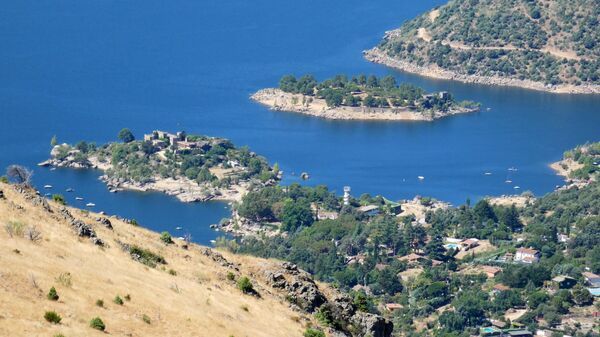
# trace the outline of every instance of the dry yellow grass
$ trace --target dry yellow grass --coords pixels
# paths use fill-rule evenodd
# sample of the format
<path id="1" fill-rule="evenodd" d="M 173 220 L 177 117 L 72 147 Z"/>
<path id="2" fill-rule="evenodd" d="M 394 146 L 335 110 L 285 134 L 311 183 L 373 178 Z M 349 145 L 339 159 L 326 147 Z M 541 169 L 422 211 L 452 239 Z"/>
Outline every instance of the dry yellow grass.
<path id="1" fill-rule="evenodd" d="M 262 299 L 242 294 L 226 276 L 229 269 L 220 265 L 201 253 L 207 248 L 193 245 L 187 250 L 183 249 L 180 242 L 167 246 L 160 242 L 159 234 L 110 218 L 114 228 L 112 231 L 95 222 L 97 215 L 70 208 L 73 216 L 93 225 L 98 235 L 108 245 L 104 248 L 93 245 L 88 239 L 79 238 L 71 229 L 68 223 L 56 216 L 59 205 L 51 203 L 54 213 L 47 213 L 41 207 L 33 205 L 11 187 L 0 183 L 7 199 L 0 199 L 0 270 L 0 336 L 53 336 L 61 332 L 65 337 L 86 336 L 205 336 L 209 337 L 280 336 L 301 336 L 308 318 L 290 309 L 280 295 L 272 293 L 261 281 L 262 270 L 275 262 L 249 257 L 224 255 L 231 262 L 240 264 L 240 275 L 249 275 L 261 293 Z M 116 240 L 141 246 L 164 256 L 168 263 L 165 267 L 150 268 L 131 259 L 128 253 L 122 250 Z M 19 221 L 27 225 L 36 225 L 43 238 L 35 243 L 23 237 L 10 237 L 3 226 L 10 221 Z M 42 316 L 50 309 L 62 315 L 62 322 L 57 325 L 46 322 Z M 106 325 L 106 333 L 91 329 L 88 322 L 98 315 Z M 45 296 L 53 285 L 61 298 L 56 302 L 48 300 Z M 118 294 L 123 298 L 129 294 L 131 299 L 120 306 L 112 302 Z M 71 285 L 56 280 L 63 272 L 71 275 Z M 97 299 L 104 300 L 104 308 L 96 305 Z M 178 272 L 175 276 L 168 273 L 169 268 Z M 150 324 L 143 321 L 144 315 L 150 319 Z"/>

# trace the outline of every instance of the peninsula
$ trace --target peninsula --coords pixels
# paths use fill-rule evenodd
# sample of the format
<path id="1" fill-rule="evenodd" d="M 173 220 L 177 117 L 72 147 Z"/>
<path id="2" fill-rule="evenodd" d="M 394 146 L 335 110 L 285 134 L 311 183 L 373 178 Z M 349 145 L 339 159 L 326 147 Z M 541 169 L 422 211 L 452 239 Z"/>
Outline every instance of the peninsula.
<path id="1" fill-rule="evenodd" d="M 277 167 L 271 168 L 265 158 L 257 155 L 246 147 L 237 148 L 228 139 L 196 135 L 189 135 L 184 132 L 171 133 L 158 130 L 144 136 L 143 140 L 137 140 L 128 129 L 123 129 L 119 134 L 120 141 L 99 146 L 83 141 L 73 146 L 68 144 L 54 145 L 50 159 L 38 165 L 45 166 L 100 169 L 105 173 L 99 178 L 106 183 L 111 191 L 115 192 L 123 189 L 143 191 L 158 191 L 175 196 L 183 202 L 205 201 L 213 199 L 234 201 L 239 200 L 251 189 L 274 184 L 280 179 L 280 173 Z"/>
<path id="2" fill-rule="evenodd" d="M 269 107 L 273 110 L 295 112 L 328 119 L 347 120 L 378 120 L 401 121 L 431 121 L 448 116 L 479 111 L 479 104 L 469 101 L 457 102 L 449 92 L 427 93 L 422 89 L 410 84 L 397 84 L 395 78 L 391 76 L 380 78 L 373 76 L 358 75 L 349 79 L 343 75 L 338 75 L 333 78 L 318 82 L 312 75 L 304 75 L 298 79 L 292 75 L 287 75 L 281 78 L 278 88 L 270 88 L 260 90 L 251 96 L 252 99 Z"/>
<path id="3" fill-rule="evenodd" d="M 600 32 L 598 25 L 599 2 L 585 0 L 563 1 L 550 1 L 534 0 L 530 1 L 504 0 L 479 1 L 455 0 L 404 23 L 400 28 L 386 33 L 384 39 L 377 47 L 365 52 L 365 56 L 368 60 L 405 71 L 429 77 L 481 84 L 522 87 L 537 90 L 558 93 L 600 93 Z"/>

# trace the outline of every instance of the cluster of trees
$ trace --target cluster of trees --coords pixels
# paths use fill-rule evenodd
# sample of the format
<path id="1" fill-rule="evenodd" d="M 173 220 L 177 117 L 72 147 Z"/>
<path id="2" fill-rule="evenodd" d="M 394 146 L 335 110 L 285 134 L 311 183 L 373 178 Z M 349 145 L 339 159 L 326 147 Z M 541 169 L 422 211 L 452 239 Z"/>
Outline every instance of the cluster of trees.
<path id="1" fill-rule="evenodd" d="M 221 186 L 228 186 L 243 180 L 247 180 L 255 178 L 263 182 L 277 178 L 277 172 L 271 169 L 266 160 L 252 152 L 246 147 L 236 148 L 230 141 L 220 140 L 212 142 L 208 141 L 205 147 L 186 150 L 163 152 L 164 157 L 157 154 L 160 149 L 149 141 L 136 140 L 133 134 L 127 129 L 122 129 L 118 135 L 121 143 L 111 143 L 100 146 L 82 141 L 73 146 L 59 146 L 57 158 L 62 159 L 72 156 L 75 162 L 86 163 L 90 156 L 95 156 L 101 161 L 111 162 L 112 166 L 106 173 L 110 178 L 121 178 L 141 183 L 145 183 L 153 180 L 155 176 L 176 178 L 184 176 L 201 184 L 209 184 Z M 220 180 L 210 172 L 211 168 L 218 166 L 229 168 L 231 162 L 237 162 L 244 170 Z M 190 139 L 208 139 L 207 137 L 191 135 Z"/>
<path id="2" fill-rule="evenodd" d="M 537 0 L 527 1 L 522 0 L 474 2 L 467 0 L 451 2 L 440 9 L 440 18 L 433 22 L 422 16 L 408 22 L 401 27 L 400 33 L 383 41 L 380 47 L 393 57 L 407 59 L 420 65 L 431 64 L 463 74 L 486 76 L 501 76 L 519 79 L 527 79 L 554 85 L 565 84 L 600 83 L 600 31 L 598 27 L 598 13 L 600 13 L 600 4 L 584 0 L 568 1 L 557 1 L 548 6 Z M 542 50 L 551 39 L 555 45 L 553 48 L 575 52 L 581 59 L 565 59 L 549 54 Z M 425 42 L 418 38 L 416 32 L 420 27 L 426 27 L 436 43 Z M 474 49 L 452 48 L 440 41 L 450 41 L 462 44 Z M 479 47 L 510 47 L 503 49 L 476 49 Z"/>
<path id="3" fill-rule="evenodd" d="M 445 112 L 456 103 L 450 94 L 441 95 L 437 94 L 425 96 L 425 90 L 410 84 L 404 84 L 398 85 L 394 77 L 389 75 L 382 78 L 372 75 L 367 76 L 362 74 L 349 79 L 344 75 L 338 75 L 319 83 L 312 75 L 304 75 L 298 79 L 292 75 L 286 75 L 280 80 L 279 87 L 282 91 L 309 96 L 313 96 L 325 100 L 327 105 L 331 107 L 343 106 L 356 107 L 360 106 L 371 107 L 411 107 L 415 109 L 440 111 Z"/>
<path id="4" fill-rule="evenodd" d="M 386 199 L 364 195 L 351 201 L 349 206 L 342 206 L 339 198 L 322 186 L 314 188 L 295 185 L 288 187 L 271 187 L 251 193 L 244 199 L 239 209 L 240 215 L 264 222 L 280 221 L 286 234 L 267 238 L 250 237 L 235 245 L 222 244 L 237 252 L 291 261 L 323 280 L 332 282 L 345 290 L 359 285 L 368 287 L 369 295 L 361 291 L 353 293 L 356 301 L 367 311 L 378 311 L 377 306 L 368 303 L 398 302 L 403 306 L 391 315 L 397 331 L 415 335 L 414 322 L 429 316 L 443 306 L 449 305 L 455 310 L 444 310 L 437 321 L 429 323 L 426 331 L 441 336 L 465 336 L 478 333 L 478 328 L 491 319 L 501 319 L 509 308 L 525 308 L 529 311 L 519 321 L 530 329 L 537 329 L 541 317 L 548 326 L 555 327 L 573 307 L 590 305 L 594 299 L 583 285 L 582 271 L 586 267 L 595 272 L 600 272 L 600 220 L 597 212 L 600 207 L 600 183 L 594 182 L 585 187 L 554 192 L 520 209 L 513 206 L 494 206 L 482 199 L 472 207 L 469 201 L 457 208 L 427 213 L 426 220 L 431 226 L 423 227 L 410 216 L 398 217 L 387 211 L 373 217 L 366 217 L 355 210 L 359 205 L 373 204 L 385 209 Z M 487 239 L 497 247 L 499 255 L 523 246 L 537 249 L 542 253 L 541 262 L 531 265 L 505 264 L 502 271 L 491 284 L 484 274 L 470 275 L 456 272 L 462 264 L 473 263 L 473 257 L 457 261 L 454 250 L 445 250 L 443 243 L 444 236 Z M 397 257 L 415 252 L 426 256 L 418 263 L 424 271 L 413 278 L 399 278 L 409 266 Z M 572 289 L 563 289 L 553 293 L 545 289 L 548 282 L 557 275 L 572 276 L 579 283 Z M 339 217 L 334 220 L 316 220 L 310 206 L 339 211 Z M 494 283 L 503 283 L 511 289 L 493 294 L 489 291 Z M 558 233 L 571 234 L 572 239 L 566 243 L 558 240 Z M 522 237 L 522 241 L 512 240 L 515 235 Z M 432 259 L 444 262 L 434 265 Z M 350 256 L 355 262 L 347 263 Z"/>

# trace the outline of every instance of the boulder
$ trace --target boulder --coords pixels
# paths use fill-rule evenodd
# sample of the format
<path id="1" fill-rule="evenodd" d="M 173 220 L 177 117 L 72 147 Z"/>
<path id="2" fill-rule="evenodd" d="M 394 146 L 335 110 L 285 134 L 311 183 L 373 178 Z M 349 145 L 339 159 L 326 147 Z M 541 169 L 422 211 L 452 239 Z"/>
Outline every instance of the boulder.
<path id="1" fill-rule="evenodd" d="M 113 229 L 111 222 L 108 218 L 104 217 L 99 217 L 95 220 L 99 223 L 107 228 L 111 230 Z"/>
<path id="2" fill-rule="evenodd" d="M 352 317 L 351 322 L 360 332 L 359 336 L 383 337 L 387 337 L 391 336 L 393 329 L 393 323 L 384 318 L 380 316 L 368 313 L 358 312 Z"/>

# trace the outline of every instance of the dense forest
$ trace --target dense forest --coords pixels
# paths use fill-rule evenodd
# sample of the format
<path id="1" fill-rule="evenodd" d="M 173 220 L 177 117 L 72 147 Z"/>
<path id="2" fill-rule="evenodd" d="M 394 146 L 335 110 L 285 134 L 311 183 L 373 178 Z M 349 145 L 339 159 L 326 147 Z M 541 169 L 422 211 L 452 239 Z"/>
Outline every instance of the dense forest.
<path id="1" fill-rule="evenodd" d="M 600 84 L 600 3 L 595 0 L 454 0 L 436 10 L 425 14 L 403 24 L 401 28 L 388 34 L 379 47 L 391 57 L 409 61 L 421 65 L 433 64 L 460 74 L 509 77 L 522 80 L 526 79 L 551 85 L 564 84 L 578 85 L 585 84 Z"/>
<path id="2" fill-rule="evenodd" d="M 239 242 L 220 239 L 218 245 L 237 252 L 291 261 L 321 278 L 351 292 L 356 305 L 365 311 L 380 312 L 394 320 L 396 335 L 421 336 L 451 336 L 490 335 L 517 331 L 526 334 L 543 328 L 553 335 L 599 336 L 599 329 L 592 313 L 600 311 L 600 303 L 592 295 L 588 280 L 590 273 L 600 273 L 600 185 L 595 168 L 585 185 L 569 185 L 520 207 L 496 205 L 484 198 L 473 205 L 468 200 L 461 206 L 427 212 L 423 221 L 405 213 L 396 204 L 382 197 L 366 195 L 344 201 L 325 187 L 273 186 L 248 194 L 237 208 L 238 215 L 270 227 L 279 227 L 279 235 L 246 238 Z M 566 159 L 574 156 L 583 163 L 598 159 L 597 151 L 600 144 L 591 144 L 565 153 Z M 335 315 L 324 308 L 322 314 L 327 322 L 335 321 Z M 425 205 L 432 202 L 428 197 L 420 200 Z"/>
<path id="3" fill-rule="evenodd" d="M 405 107 L 420 111 L 435 111 L 446 112 L 453 108 L 459 107 L 476 109 L 480 105 L 469 101 L 458 102 L 447 92 L 428 94 L 421 88 L 406 83 L 398 85 L 394 77 L 389 75 L 382 78 L 372 75 L 367 76 L 363 74 L 348 79 L 346 75 L 337 75 L 332 78 L 319 82 L 311 75 L 305 75 L 299 78 L 292 75 L 282 76 L 278 88 L 285 92 L 304 95 L 304 99 L 311 100 L 315 98 L 324 99 L 328 107 L 336 107 L 340 106 L 357 107 L 361 106 L 373 108 Z"/>

